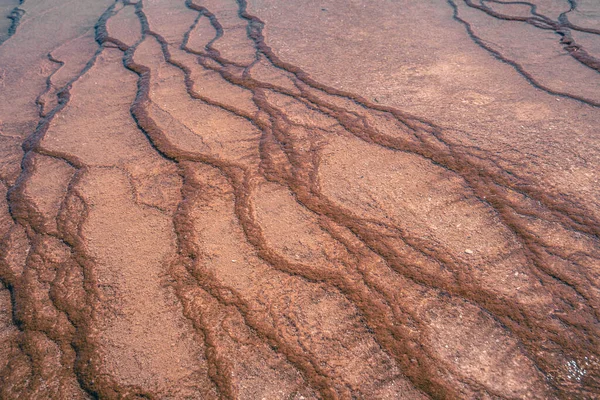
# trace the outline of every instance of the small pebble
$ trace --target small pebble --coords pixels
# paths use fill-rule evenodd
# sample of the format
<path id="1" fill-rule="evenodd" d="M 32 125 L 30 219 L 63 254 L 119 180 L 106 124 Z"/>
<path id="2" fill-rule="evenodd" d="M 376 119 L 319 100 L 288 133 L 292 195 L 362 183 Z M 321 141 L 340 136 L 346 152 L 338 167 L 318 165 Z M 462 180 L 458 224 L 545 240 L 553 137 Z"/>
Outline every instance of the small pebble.
<path id="1" fill-rule="evenodd" d="M 467 249 L 466 248 L 465 253 L 469 254 L 473 254 L 473 250 L 469 249 Z"/>

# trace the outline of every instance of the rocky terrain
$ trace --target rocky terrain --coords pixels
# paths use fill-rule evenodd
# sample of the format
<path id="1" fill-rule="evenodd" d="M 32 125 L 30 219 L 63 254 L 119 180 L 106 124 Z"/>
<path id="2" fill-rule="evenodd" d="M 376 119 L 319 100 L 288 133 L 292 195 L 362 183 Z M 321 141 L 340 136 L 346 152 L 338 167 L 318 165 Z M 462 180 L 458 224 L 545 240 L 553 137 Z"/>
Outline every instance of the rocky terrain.
<path id="1" fill-rule="evenodd" d="M 420 1 L 394 0 L 118 0 L 0 0 L 0 333 L 0 399 L 600 399 L 600 4 L 595 0 L 442 0 Z"/>

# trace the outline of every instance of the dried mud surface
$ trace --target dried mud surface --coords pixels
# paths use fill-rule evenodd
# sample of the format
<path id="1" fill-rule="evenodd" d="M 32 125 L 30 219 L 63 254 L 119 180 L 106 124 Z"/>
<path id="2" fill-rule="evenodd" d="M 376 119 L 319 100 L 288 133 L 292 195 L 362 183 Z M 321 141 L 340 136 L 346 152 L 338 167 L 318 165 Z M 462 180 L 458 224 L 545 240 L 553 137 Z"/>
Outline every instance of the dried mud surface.
<path id="1" fill-rule="evenodd" d="M 593 0 L 436 0 L 432 1 L 300 0 L 118 0 L 0 0 L 0 54 L 0 399 L 600 399 L 600 3 Z"/>

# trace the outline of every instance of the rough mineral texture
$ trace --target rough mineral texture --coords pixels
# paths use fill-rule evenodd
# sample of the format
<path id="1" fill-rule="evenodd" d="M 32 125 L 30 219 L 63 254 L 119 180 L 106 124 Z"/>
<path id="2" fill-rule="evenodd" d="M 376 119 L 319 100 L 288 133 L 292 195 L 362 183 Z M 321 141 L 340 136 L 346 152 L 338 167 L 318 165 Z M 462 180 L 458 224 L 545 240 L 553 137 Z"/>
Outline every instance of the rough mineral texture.
<path id="1" fill-rule="evenodd" d="M 600 399 L 600 3 L 596 0 L 136 0 L 0 0 L 0 399 Z"/>

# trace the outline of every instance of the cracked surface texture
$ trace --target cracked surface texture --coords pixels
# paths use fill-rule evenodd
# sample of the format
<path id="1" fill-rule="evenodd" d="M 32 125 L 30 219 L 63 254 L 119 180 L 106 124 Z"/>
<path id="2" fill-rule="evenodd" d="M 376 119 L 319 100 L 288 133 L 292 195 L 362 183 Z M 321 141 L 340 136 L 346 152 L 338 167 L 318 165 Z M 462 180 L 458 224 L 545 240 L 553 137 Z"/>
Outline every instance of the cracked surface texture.
<path id="1" fill-rule="evenodd" d="M 600 3 L 592 0 L 437 0 L 427 1 L 307 0 L 287 1 L 265 0 L 0 0 L 0 271 L 0 399 L 600 399 Z"/>

